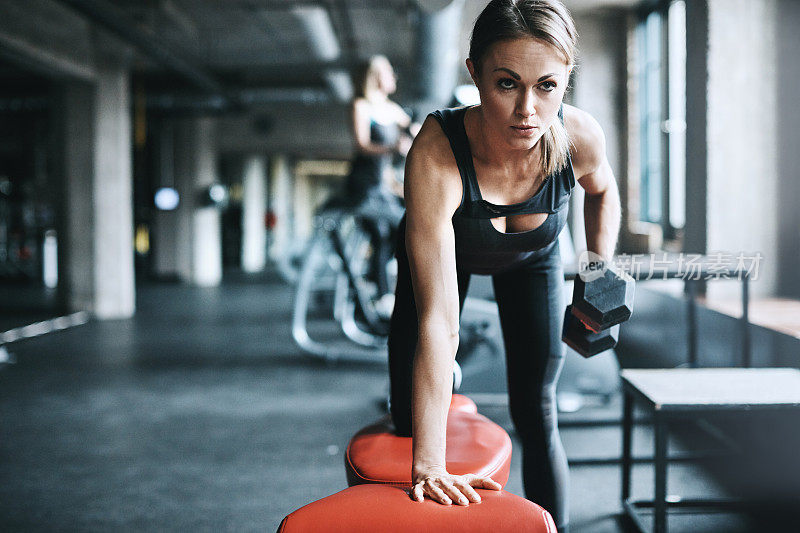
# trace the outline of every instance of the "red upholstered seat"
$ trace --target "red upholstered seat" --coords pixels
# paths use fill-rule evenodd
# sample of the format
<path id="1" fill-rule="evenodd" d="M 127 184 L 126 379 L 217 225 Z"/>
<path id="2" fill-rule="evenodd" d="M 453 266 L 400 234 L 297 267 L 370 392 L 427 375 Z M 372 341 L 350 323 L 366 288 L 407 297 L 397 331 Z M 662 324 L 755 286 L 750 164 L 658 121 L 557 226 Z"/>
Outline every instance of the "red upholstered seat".
<path id="1" fill-rule="evenodd" d="M 316 533 L 322 531 L 329 533 L 378 532 L 384 533 L 401 532 L 412 532 L 416 533 L 456 531 L 460 532 L 525 533 L 556 533 L 556 528 L 550 514 L 535 503 L 505 491 L 477 489 L 483 501 L 465 506 L 454 505 L 446 506 L 428 499 L 422 502 L 414 502 L 405 490 L 397 487 L 371 484 L 351 487 L 300 508 L 284 518 L 279 527 L 278 533 Z"/>
<path id="2" fill-rule="evenodd" d="M 450 410 L 463 411 L 463 412 L 476 413 L 478 412 L 476 404 L 471 399 L 466 396 L 459 394 L 452 394 L 451 403 L 449 407 Z"/>
<path id="3" fill-rule="evenodd" d="M 508 479 L 512 446 L 510 438 L 504 429 L 480 414 L 451 410 L 448 414 L 446 434 L 446 469 L 453 474 L 463 474 L 472 473 L 483 476 L 488 476 L 504 486 Z M 364 428 L 354 435 L 346 449 L 345 460 L 348 482 L 350 486 L 367 483 L 390 484 L 407 488 L 411 487 L 412 438 L 395 436 L 389 415 L 375 423 Z"/>

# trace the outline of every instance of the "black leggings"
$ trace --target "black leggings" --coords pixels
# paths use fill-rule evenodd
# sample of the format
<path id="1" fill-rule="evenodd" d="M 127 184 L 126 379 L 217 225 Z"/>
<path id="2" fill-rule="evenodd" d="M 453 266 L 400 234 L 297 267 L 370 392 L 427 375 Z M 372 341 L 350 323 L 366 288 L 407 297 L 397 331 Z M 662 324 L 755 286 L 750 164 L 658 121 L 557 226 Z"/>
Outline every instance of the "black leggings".
<path id="1" fill-rule="evenodd" d="M 390 291 L 387 269 L 387 265 L 391 259 L 392 251 L 392 228 L 389 220 L 378 218 L 364 218 L 361 222 L 362 227 L 369 236 L 372 248 L 372 252 L 369 270 L 369 275 L 377 285 L 378 293 L 378 297 L 382 296 Z"/>
<path id="2" fill-rule="evenodd" d="M 565 350 L 560 339 L 564 308 L 562 303 L 563 275 L 557 244 L 549 254 L 533 262 L 493 276 L 494 291 L 498 306 L 506 353 L 510 414 L 522 446 L 523 479 L 526 498 L 542 506 L 551 513 L 561 533 L 568 522 L 568 464 L 558 431 L 555 391 L 559 374 L 563 364 Z M 391 392 L 391 414 L 397 433 L 403 436 L 411 436 L 411 399 L 412 367 L 418 332 L 418 324 L 408 261 L 401 231 L 397 245 L 398 273 L 395 303 L 389 338 L 389 365 Z M 457 270 L 460 305 L 463 309 L 470 277 L 469 273 Z"/>

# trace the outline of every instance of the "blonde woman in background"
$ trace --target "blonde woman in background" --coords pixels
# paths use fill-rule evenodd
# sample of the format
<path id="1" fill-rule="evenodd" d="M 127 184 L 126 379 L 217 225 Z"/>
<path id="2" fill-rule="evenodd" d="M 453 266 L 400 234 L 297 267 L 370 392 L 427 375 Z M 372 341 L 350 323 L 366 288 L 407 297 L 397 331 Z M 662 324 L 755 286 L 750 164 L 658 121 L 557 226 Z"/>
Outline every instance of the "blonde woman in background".
<path id="1" fill-rule="evenodd" d="M 398 197 L 402 197 L 402 183 L 395 176 L 392 160 L 395 155 L 406 156 L 410 148 L 413 136 L 419 128 L 401 106 L 389 98 L 396 91 L 396 79 L 393 68 L 386 57 L 377 54 L 362 65 L 355 80 L 355 97 L 351 106 L 351 125 L 356 152 L 346 183 L 346 193 L 349 201 L 356 205 L 363 221 L 363 227 L 370 235 L 373 250 L 371 272 L 380 294 L 389 297 L 383 299 L 386 315 L 391 309 L 392 296 L 386 273 L 386 266 L 391 257 L 393 233 L 403 213 Z"/>

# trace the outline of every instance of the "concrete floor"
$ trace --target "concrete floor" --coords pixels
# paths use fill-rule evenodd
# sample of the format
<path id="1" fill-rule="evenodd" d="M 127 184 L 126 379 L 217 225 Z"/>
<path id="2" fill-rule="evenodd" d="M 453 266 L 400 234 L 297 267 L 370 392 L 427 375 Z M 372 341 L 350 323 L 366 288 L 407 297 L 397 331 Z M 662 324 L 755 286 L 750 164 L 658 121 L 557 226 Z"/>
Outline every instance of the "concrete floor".
<path id="1" fill-rule="evenodd" d="M 203 289 L 164 284 L 139 286 L 137 316 L 130 320 L 96 322 L 8 345 L 17 362 L 0 369 L 0 530 L 5 531 L 271 531 L 294 509 L 346 487 L 342 453 L 352 433 L 382 415 L 388 384 L 385 364 L 339 362 L 332 366 L 303 355 L 291 340 L 289 329 L 292 289 L 272 275 L 253 278 L 233 276 L 221 288 Z M 620 516 L 618 465 L 572 467 L 571 472 L 571 532 L 623 532 L 629 530 Z M 565 428 L 562 435 L 569 457 L 613 456 L 619 453 L 619 429 L 615 427 Z M 670 532 L 766 531 L 757 518 L 719 514 L 671 516 Z M 724 492 L 702 469 L 679 463 L 670 468 L 670 493 L 707 496 Z M 649 498 L 652 478 L 648 465 L 634 468 L 634 495 Z M 505 406 L 478 405 L 481 412 L 507 429 L 517 443 Z M 613 415 L 617 405 L 612 404 L 563 416 L 562 420 Z M 514 455 L 508 491 L 523 496 L 519 454 Z M 636 454 L 651 454 L 650 433 L 642 426 L 635 435 Z"/>

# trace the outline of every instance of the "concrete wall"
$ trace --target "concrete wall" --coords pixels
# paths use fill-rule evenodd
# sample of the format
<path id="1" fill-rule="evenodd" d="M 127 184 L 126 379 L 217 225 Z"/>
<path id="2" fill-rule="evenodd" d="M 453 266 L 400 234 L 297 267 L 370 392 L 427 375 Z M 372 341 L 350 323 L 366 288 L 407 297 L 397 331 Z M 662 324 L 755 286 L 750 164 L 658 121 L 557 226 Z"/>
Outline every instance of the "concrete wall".
<path id="1" fill-rule="evenodd" d="M 627 180 L 627 146 L 626 81 L 627 13 L 622 10 L 604 10 L 595 13 L 575 16 L 575 22 L 579 37 L 578 63 L 573 75 L 571 94 L 567 94 L 567 100 L 577 107 L 591 114 L 600 124 L 605 134 L 607 146 L 607 157 L 622 190 Z M 579 186 L 573 195 L 570 220 L 573 240 L 578 253 L 586 249 L 583 216 L 583 191 Z"/>
<path id="2" fill-rule="evenodd" d="M 353 152 L 353 141 L 349 126 L 348 106 L 339 104 L 326 105 L 291 105 L 263 107 L 244 114 L 221 117 L 218 122 L 217 148 L 222 152 L 247 154 L 254 153 L 283 154 L 316 159 L 323 158 L 349 159 Z"/>
<path id="3" fill-rule="evenodd" d="M 778 190 L 777 125 L 777 62 L 776 3 L 772 0 L 712 0 L 708 2 L 709 14 L 708 83 L 708 118 L 707 143 L 708 147 L 707 218 L 707 252 L 761 252 L 765 258 L 760 266 L 759 279 L 752 287 L 756 295 L 772 294 L 776 291 L 779 253 L 777 233 L 778 214 L 775 208 Z M 714 284 L 708 288 L 711 295 L 735 294 L 735 288 L 727 284 Z"/>

